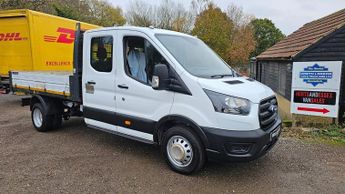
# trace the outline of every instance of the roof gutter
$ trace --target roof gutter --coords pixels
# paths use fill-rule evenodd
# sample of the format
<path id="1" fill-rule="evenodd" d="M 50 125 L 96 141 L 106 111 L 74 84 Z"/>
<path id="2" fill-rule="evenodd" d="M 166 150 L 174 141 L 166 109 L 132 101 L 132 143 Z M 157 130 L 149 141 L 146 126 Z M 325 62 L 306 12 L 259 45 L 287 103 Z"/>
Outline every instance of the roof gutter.
<path id="1" fill-rule="evenodd" d="M 256 58 L 257 61 L 293 61 L 293 57 L 263 57 L 261 58 Z"/>

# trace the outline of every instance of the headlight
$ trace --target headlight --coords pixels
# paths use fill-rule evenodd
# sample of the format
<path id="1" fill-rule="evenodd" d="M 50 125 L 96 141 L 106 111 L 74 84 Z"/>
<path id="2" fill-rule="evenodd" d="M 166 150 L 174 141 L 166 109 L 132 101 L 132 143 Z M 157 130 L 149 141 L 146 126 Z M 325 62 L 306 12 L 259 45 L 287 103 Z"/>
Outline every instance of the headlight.
<path id="1" fill-rule="evenodd" d="M 218 93 L 208 90 L 204 89 L 205 92 L 208 96 L 212 102 L 214 107 L 215 111 L 223 113 L 235 114 L 240 115 L 248 115 L 250 112 L 250 101 L 246 99 L 230 96 Z"/>

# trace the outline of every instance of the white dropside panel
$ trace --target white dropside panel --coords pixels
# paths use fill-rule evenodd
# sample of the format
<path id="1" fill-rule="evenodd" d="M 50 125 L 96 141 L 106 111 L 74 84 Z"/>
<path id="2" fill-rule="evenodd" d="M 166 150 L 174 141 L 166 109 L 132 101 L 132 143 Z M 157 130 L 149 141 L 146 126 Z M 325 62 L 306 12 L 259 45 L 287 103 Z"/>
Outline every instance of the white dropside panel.
<path id="1" fill-rule="evenodd" d="M 60 95 L 69 96 L 70 96 L 69 76 L 72 75 L 71 72 L 42 72 L 32 71 L 29 71 L 25 72 L 12 72 L 12 86 L 17 89 L 30 90 L 30 91 L 39 92 L 43 92 Z"/>

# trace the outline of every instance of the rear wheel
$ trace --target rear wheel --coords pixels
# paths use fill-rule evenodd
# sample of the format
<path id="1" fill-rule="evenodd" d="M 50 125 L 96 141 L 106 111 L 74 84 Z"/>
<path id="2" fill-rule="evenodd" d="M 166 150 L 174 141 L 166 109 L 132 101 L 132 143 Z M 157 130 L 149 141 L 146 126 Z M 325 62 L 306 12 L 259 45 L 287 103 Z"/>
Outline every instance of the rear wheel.
<path id="1" fill-rule="evenodd" d="M 179 173 L 186 174 L 190 174 L 199 171 L 203 166 L 206 160 L 205 152 L 204 147 L 196 134 L 184 127 L 180 126 L 176 126 L 171 128 L 164 134 L 162 144 L 162 151 L 165 157 L 167 162 L 171 169 Z"/>
<path id="2" fill-rule="evenodd" d="M 48 131 L 51 128 L 53 120 L 52 117 L 47 115 L 47 111 L 43 108 L 42 104 L 38 103 L 37 103 L 33 105 L 31 115 L 33 124 L 37 131 L 44 132 Z"/>
<path id="3" fill-rule="evenodd" d="M 62 116 L 59 114 L 49 114 L 49 112 L 45 109 L 41 103 L 37 103 L 33 105 L 32 110 L 31 117 L 32 115 L 32 120 L 33 124 L 37 131 L 41 132 L 45 132 L 51 129 L 56 129 L 62 126 Z"/>

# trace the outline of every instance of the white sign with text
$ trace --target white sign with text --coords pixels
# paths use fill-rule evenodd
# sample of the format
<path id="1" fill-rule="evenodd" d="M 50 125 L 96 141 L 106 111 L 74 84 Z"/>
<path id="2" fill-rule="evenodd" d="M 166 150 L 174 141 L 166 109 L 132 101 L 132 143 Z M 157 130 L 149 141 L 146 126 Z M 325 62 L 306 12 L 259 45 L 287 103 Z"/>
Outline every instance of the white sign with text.
<path id="1" fill-rule="evenodd" d="M 334 118 L 338 117 L 339 101 L 339 93 L 341 78 L 342 61 L 318 61 L 316 62 L 294 62 L 293 65 L 292 81 L 291 100 L 291 113 L 298 114 L 317 116 L 330 117 Z"/>

